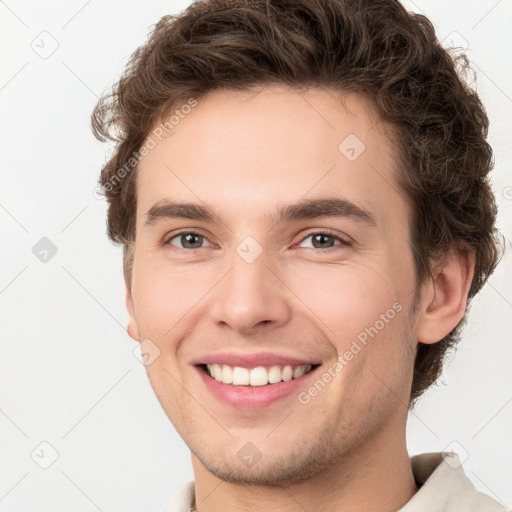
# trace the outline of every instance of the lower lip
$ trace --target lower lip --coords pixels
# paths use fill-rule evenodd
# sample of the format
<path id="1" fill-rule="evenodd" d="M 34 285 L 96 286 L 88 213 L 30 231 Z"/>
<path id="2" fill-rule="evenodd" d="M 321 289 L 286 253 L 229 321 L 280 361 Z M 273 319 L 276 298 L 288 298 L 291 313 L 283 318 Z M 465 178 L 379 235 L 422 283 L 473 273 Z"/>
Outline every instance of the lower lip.
<path id="1" fill-rule="evenodd" d="M 222 402 L 232 407 L 240 409 L 255 409 L 267 407 L 280 400 L 297 392 L 299 388 L 303 386 L 306 380 L 315 373 L 318 367 L 306 374 L 296 379 L 284 382 L 262 386 L 237 386 L 220 382 L 211 377 L 200 367 L 196 367 L 201 379 L 213 395 Z"/>

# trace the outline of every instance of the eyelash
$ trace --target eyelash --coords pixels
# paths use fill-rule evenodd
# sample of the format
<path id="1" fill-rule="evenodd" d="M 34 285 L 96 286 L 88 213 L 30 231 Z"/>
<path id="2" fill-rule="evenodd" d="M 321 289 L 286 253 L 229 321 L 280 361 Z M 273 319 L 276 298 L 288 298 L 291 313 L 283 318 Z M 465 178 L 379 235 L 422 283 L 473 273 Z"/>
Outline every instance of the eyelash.
<path id="1" fill-rule="evenodd" d="M 313 231 L 305 235 L 296 245 L 300 244 L 310 237 L 314 235 L 326 235 L 333 238 L 337 239 L 341 244 L 328 248 L 324 249 L 316 248 L 310 248 L 316 251 L 319 251 L 323 253 L 329 253 L 333 251 L 342 247 L 349 247 L 353 244 L 342 238 L 333 232 L 326 230 L 321 231 Z M 192 231 L 186 231 L 186 230 L 174 234 L 165 240 L 164 245 L 169 245 L 176 249 L 193 253 L 203 248 L 189 249 L 181 248 L 173 246 L 170 242 L 174 239 L 182 235 L 189 234 L 197 235 L 205 239 L 211 243 L 209 239 L 205 236 L 199 233 Z"/>

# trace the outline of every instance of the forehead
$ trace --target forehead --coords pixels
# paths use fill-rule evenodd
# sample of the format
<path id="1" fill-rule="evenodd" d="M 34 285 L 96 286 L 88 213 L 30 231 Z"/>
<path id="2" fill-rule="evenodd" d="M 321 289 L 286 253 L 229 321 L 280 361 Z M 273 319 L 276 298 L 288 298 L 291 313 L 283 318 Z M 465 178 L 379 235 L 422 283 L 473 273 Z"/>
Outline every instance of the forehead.
<path id="1" fill-rule="evenodd" d="M 175 113 L 170 133 L 149 134 L 155 145 L 140 162 L 138 172 L 138 225 L 146 221 L 144 217 L 153 206 L 167 199 L 213 205 L 215 210 L 233 219 L 243 217 L 248 222 L 264 218 L 275 219 L 276 204 L 288 204 L 309 198 L 330 196 L 348 199 L 366 209 L 377 210 L 377 214 L 386 215 L 390 202 L 403 201 L 395 183 L 395 147 L 390 137 L 391 132 L 375 113 L 370 102 L 362 96 L 317 89 L 299 92 L 282 87 L 267 87 L 257 91 L 217 90 L 197 100 L 197 105 Z"/>

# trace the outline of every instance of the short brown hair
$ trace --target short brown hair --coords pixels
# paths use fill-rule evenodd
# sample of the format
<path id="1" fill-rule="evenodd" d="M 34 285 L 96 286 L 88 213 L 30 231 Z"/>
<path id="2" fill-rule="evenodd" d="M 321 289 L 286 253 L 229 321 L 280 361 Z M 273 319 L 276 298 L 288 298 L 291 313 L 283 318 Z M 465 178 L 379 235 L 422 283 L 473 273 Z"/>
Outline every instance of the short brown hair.
<path id="1" fill-rule="evenodd" d="M 418 285 L 431 276 L 431 261 L 456 249 L 475 251 L 475 271 L 468 296 L 468 302 L 481 288 L 495 268 L 499 258 L 498 234 L 495 227 L 496 204 L 487 175 L 493 166 L 492 151 L 487 141 L 488 119 L 479 97 L 466 83 L 465 74 L 470 68 L 464 54 L 452 54 L 442 47 L 429 20 L 420 14 L 410 13 L 396 0 L 211 0 L 194 3 L 178 16 L 164 16 L 154 27 L 147 42 L 134 52 L 123 75 L 110 92 L 101 98 L 92 115 L 92 130 L 98 139 L 116 143 L 115 151 L 101 171 L 100 183 L 108 201 L 108 234 L 113 241 L 124 245 L 125 281 L 131 287 L 131 269 L 135 234 L 137 153 L 157 121 L 172 108 L 219 88 L 245 90 L 271 84 L 282 84 L 294 87 L 325 87 L 343 92 L 358 92 L 370 96 L 381 118 L 396 128 L 399 151 L 397 180 L 412 208 L 410 235 Z M 418 343 L 410 401 L 410 407 L 440 375 L 447 350 L 458 342 L 465 317 L 443 340 L 433 344 Z"/>

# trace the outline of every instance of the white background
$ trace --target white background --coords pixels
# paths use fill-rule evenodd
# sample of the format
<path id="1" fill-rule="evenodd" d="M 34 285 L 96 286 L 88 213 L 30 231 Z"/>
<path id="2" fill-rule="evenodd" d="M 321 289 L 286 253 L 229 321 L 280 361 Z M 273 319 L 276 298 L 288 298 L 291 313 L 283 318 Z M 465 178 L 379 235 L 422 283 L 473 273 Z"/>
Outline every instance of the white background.
<path id="1" fill-rule="evenodd" d="M 131 53 L 146 39 L 148 29 L 164 14 L 177 13 L 189 3 L 184 1 L 114 1 L 82 0 L 45 2 L 8 0 L 0 3 L 0 45 L 2 57 L 0 76 L 1 162 L 0 219 L 2 234 L 0 277 L 1 322 L 0 391 L 0 510 L 4 512 L 124 511 L 152 512 L 164 505 L 185 482 L 193 478 L 188 450 L 161 409 L 149 385 L 143 365 L 132 355 L 136 343 L 127 336 L 120 248 L 110 245 L 105 234 L 105 204 L 92 195 L 107 148 L 94 139 L 89 129 L 90 115 L 97 99 L 116 80 Z M 495 274 L 474 302 L 464 338 L 438 385 L 429 391 L 408 422 L 409 454 L 452 449 L 461 455 L 467 473 L 477 488 L 512 508 L 512 379 L 511 375 L 512 347 L 509 321 L 512 316 L 511 256 L 508 251 Z M 497 162 L 492 181 L 500 209 L 499 225 L 511 249 L 512 188 L 510 131 L 512 115 L 512 1 L 418 1 L 405 3 L 408 9 L 424 13 L 434 22 L 439 38 L 465 45 L 478 77 L 477 86 L 491 119 L 490 139 Z M 48 237 L 59 250 L 54 257 L 44 264 L 31 251 L 41 237 Z M 58 459 L 46 470 L 37 465 L 52 455 L 45 441 L 58 453 Z M 58 45 L 56 51 L 44 60 L 34 50 L 42 51 Z"/>

